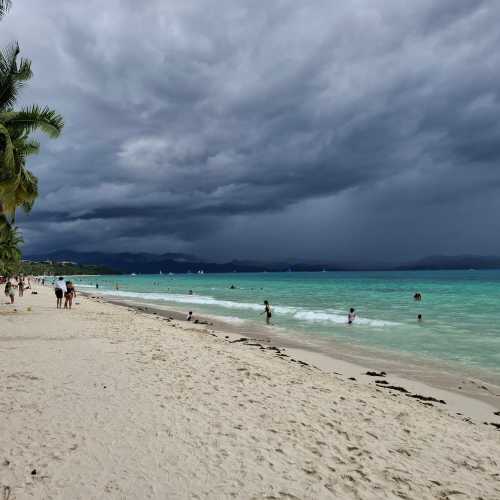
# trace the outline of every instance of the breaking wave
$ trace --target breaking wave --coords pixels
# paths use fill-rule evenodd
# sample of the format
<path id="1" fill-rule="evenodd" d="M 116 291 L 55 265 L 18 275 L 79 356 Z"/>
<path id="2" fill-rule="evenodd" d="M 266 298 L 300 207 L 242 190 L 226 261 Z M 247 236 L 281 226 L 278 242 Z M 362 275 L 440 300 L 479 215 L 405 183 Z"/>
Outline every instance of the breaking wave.
<path id="1" fill-rule="evenodd" d="M 256 303 L 237 302 L 233 301 L 216 299 L 212 297 L 199 295 L 176 294 L 164 293 L 142 293 L 126 291 L 115 291 L 99 290 L 99 294 L 117 297 L 146 300 L 195 305 L 211 306 L 234 310 L 256 311 L 261 312 L 263 309 L 263 305 Z M 273 312 L 278 315 L 287 315 L 298 321 L 317 323 L 323 323 L 346 324 L 347 314 L 341 311 L 327 310 L 312 310 L 296 307 L 278 305 L 273 307 Z M 398 323 L 382 320 L 361 317 L 357 317 L 356 324 L 378 328 L 389 326 L 397 326 Z"/>

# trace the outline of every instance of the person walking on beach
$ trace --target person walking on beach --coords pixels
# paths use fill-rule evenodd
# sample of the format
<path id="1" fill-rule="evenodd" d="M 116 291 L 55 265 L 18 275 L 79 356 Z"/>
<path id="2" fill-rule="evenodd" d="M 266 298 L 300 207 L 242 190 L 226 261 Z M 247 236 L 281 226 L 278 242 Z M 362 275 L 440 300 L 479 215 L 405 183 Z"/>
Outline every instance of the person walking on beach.
<path id="1" fill-rule="evenodd" d="M 71 311 L 73 299 L 76 295 L 75 287 L 71 281 L 67 281 L 66 284 L 66 292 L 64 293 L 65 301 L 64 308 L 67 309 L 69 308 Z"/>
<path id="2" fill-rule="evenodd" d="M 5 286 L 5 294 L 10 300 L 10 304 L 14 304 L 15 296 L 15 291 L 10 279 L 8 279 Z"/>
<path id="3" fill-rule="evenodd" d="M 57 309 L 62 308 L 62 299 L 67 290 L 66 283 L 63 277 L 59 277 L 54 286 L 55 288 L 55 293 L 57 301 Z"/>
<path id="4" fill-rule="evenodd" d="M 18 293 L 19 297 L 23 297 L 24 296 L 24 292 L 25 286 L 24 279 L 23 277 L 19 277 L 18 282 Z"/>
<path id="5" fill-rule="evenodd" d="M 354 321 L 356 319 L 356 315 L 355 310 L 354 308 L 350 308 L 348 315 L 348 324 L 351 325 Z"/>
<path id="6" fill-rule="evenodd" d="M 272 311 L 271 306 L 267 300 L 264 300 L 264 307 L 265 305 L 264 311 L 260 314 L 265 314 L 266 318 L 266 324 L 269 325 L 272 317 Z"/>

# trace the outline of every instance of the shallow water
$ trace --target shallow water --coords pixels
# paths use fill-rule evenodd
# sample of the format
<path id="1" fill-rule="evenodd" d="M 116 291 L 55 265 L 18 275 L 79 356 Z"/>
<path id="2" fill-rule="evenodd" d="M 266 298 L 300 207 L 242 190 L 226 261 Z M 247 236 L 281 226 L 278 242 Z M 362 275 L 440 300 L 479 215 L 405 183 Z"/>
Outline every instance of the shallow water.
<path id="1" fill-rule="evenodd" d="M 476 271 L 335 272 L 313 273 L 203 274 L 76 277 L 75 282 L 83 288 L 95 289 L 95 283 L 99 282 L 99 292 L 132 299 L 137 298 L 195 312 L 223 316 L 229 321 L 238 322 L 242 321 L 264 322 L 262 301 L 267 298 L 273 306 L 273 324 L 290 330 L 290 335 L 300 335 L 323 343 L 329 339 L 399 352 L 409 353 L 423 359 L 444 360 L 500 374 L 500 270 Z M 346 325 L 348 307 L 355 307 L 358 317 L 353 325 Z M 415 291 L 422 293 L 422 302 L 413 301 Z M 417 314 L 423 314 L 423 323 L 416 322 Z"/>

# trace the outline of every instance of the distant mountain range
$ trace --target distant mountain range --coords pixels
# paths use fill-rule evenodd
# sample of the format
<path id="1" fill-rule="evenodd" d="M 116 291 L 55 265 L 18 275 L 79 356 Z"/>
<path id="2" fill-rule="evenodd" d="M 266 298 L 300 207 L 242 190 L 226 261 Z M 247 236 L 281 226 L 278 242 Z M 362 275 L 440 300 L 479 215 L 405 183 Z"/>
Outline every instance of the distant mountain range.
<path id="1" fill-rule="evenodd" d="M 430 256 L 398 267 L 398 269 L 405 270 L 441 270 L 464 269 L 500 269 L 500 257 L 498 256 L 461 255 L 453 256 L 438 255 L 436 256 Z"/>
<path id="2" fill-rule="evenodd" d="M 151 254 L 147 253 L 129 253 L 79 252 L 71 250 L 61 250 L 45 254 L 25 255 L 25 259 L 35 261 L 45 261 L 49 260 L 55 262 L 69 261 L 84 265 L 95 265 L 102 266 L 121 273 L 131 273 L 156 274 L 160 272 L 185 273 L 190 271 L 194 273 L 200 270 L 209 273 L 248 272 L 313 271 L 382 270 L 419 270 L 474 269 L 491 269 L 500 268 L 500 256 L 481 256 L 471 255 L 449 256 L 431 256 L 401 265 L 349 263 L 344 262 L 336 264 L 326 263 L 289 261 L 285 262 L 277 262 L 233 261 L 225 263 L 217 263 L 205 261 L 194 256 L 180 253 Z"/>
<path id="3" fill-rule="evenodd" d="M 44 254 L 32 255 L 25 255 L 24 259 L 34 261 L 49 261 L 58 262 L 67 261 L 85 265 L 97 265 L 106 267 L 122 273 L 156 274 L 160 272 L 185 273 L 189 271 L 195 273 L 200 270 L 209 273 L 283 271 L 291 270 L 296 271 L 319 271 L 323 269 L 330 270 L 339 270 L 331 266 L 302 263 L 269 263 L 241 261 L 233 261 L 225 263 L 217 263 L 204 261 L 191 255 L 176 253 L 153 254 L 145 253 L 114 253 L 92 252 L 79 252 L 71 250 L 62 250 Z"/>

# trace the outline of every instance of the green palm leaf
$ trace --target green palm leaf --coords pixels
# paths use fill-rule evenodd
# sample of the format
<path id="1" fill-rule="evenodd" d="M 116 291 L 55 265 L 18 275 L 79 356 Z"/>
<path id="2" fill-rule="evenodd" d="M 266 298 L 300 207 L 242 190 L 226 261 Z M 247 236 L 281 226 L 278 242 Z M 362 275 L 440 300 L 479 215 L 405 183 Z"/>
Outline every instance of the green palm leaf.
<path id="1" fill-rule="evenodd" d="M 0 0 L 0 18 L 4 16 L 6 12 L 10 9 L 11 5 L 11 0 Z"/>
<path id="2" fill-rule="evenodd" d="M 20 51 L 18 44 L 16 43 L 0 53 L 0 110 L 5 110 L 11 108 L 14 104 L 18 94 L 24 83 L 32 77 L 31 62 L 22 58 L 18 63 L 17 59 Z"/>
<path id="3" fill-rule="evenodd" d="M 42 107 L 34 105 L 17 112 L 5 112 L 0 115 L 0 120 L 8 129 L 12 129 L 13 133 L 30 133 L 40 129 L 50 137 L 54 138 L 59 136 L 64 126 L 64 122 L 62 116 L 55 111 L 47 107 Z"/>
<path id="4" fill-rule="evenodd" d="M 20 260 L 21 256 L 20 247 L 24 241 L 17 228 L 17 227 L 11 225 L 5 217 L 0 216 L 0 263 L 3 268 L 7 268 Z"/>

